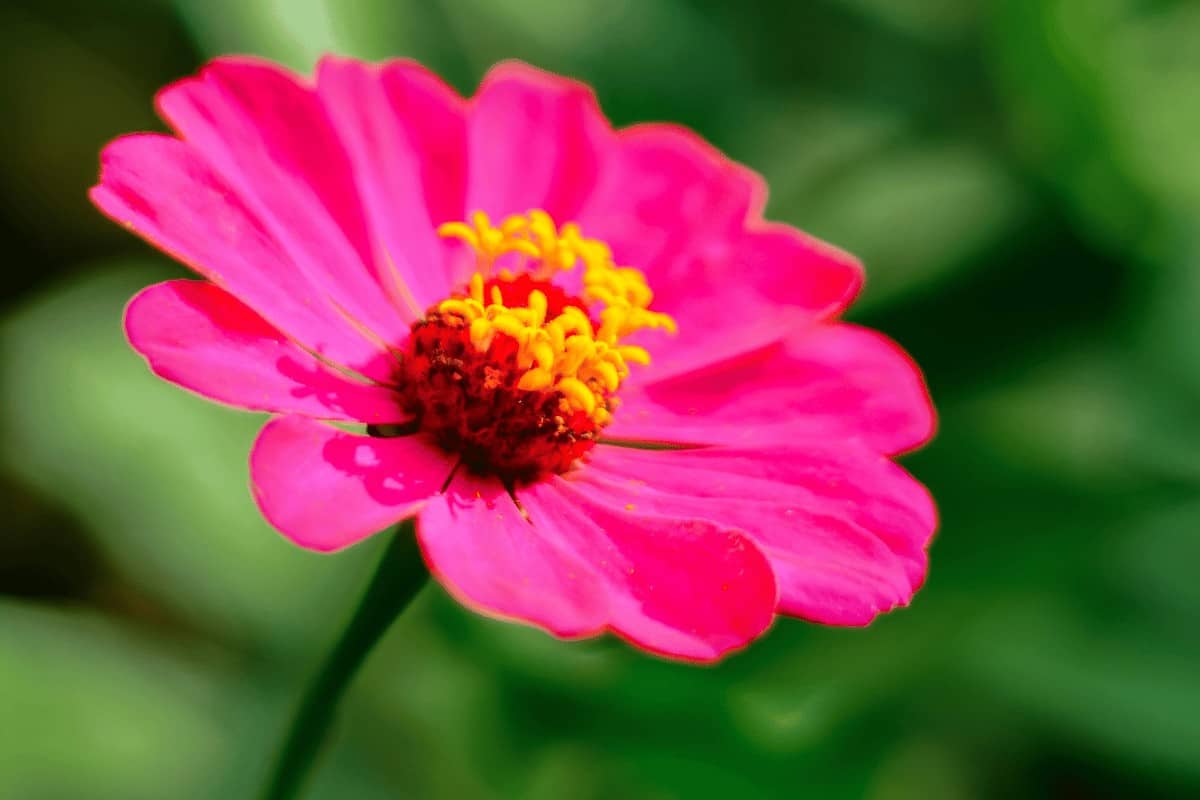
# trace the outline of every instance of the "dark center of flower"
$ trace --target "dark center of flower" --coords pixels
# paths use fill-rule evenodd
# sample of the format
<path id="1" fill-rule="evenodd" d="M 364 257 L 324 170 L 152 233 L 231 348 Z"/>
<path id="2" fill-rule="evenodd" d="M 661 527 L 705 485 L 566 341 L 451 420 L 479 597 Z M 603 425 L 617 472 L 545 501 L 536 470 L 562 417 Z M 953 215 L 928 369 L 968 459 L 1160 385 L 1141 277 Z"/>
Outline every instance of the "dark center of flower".
<path id="1" fill-rule="evenodd" d="M 510 217 L 497 229 L 481 212 L 473 216 L 473 227 L 459 222 L 441 226 L 440 234 L 465 241 L 476 252 L 477 268 L 467 287 L 431 308 L 413 327 L 407 349 L 402 355 L 401 400 L 417 426 L 476 473 L 498 476 L 509 482 L 531 480 L 546 473 L 562 473 L 594 446 L 601 429 L 609 423 L 618 404 L 617 391 L 633 363 L 647 364 L 650 356 L 643 348 L 621 343 L 630 333 L 647 328 L 675 329 L 669 316 L 648 310 L 652 295 L 640 270 L 615 265 L 608 247 L 599 241 L 583 238 L 572 223 L 559 230 L 544 212 L 532 211 L 528 215 Z M 574 296 L 552 282 L 552 277 L 583 263 L 582 296 Z M 497 269 L 500 258 L 512 265 Z"/>
<path id="2" fill-rule="evenodd" d="M 432 436 L 443 449 L 460 454 L 465 466 L 480 474 L 495 474 L 515 480 L 527 480 L 546 472 L 563 472 L 594 445 L 601 426 L 594 414 L 570 406 L 560 391 L 519 387 L 526 370 L 520 366 L 520 342 L 510 334 L 498 333 L 485 351 L 480 351 L 471 341 L 469 324 L 458 315 L 433 309 L 415 325 L 403 363 L 403 404 L 416 417 L 420 428 Z M 615 407 L 615 398 L 603 391 L 600 400 L 605 411 Z"/>

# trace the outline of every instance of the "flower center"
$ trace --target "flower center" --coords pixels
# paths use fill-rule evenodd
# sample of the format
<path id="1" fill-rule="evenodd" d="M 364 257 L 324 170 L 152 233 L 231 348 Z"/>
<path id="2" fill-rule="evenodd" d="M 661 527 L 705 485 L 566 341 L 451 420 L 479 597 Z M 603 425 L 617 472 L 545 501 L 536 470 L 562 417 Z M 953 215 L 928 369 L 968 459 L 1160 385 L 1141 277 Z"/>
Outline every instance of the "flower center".
<path id="1" fill-rule="evenodd" d="M 594 445 L 600 430 L 610 422 L 619 402 L 616 393 L 633 364 L 649 364 L 649 353 L 623 340 L 642 329 L 676 330 L 671 317 L 648 309 L 653 296 L 640 270 L 616 265 L 606 244 L 583 237 L 574 223 L 558 228 L 546 212 L 536 210 L 507 218 L 496 228 L 482 211 L 474 213 L 471 223 L 453 222 L 440 226 L 439 235 L 464 241 L 475 252 L 476 268 L 467 286 L 430 309 L 415 325 L 402 361 L 402 401 L 419 427 L 476 473 L 497 475 L 510 482 L 565 471 Z M 582 263 L 582 276 L 577 296 L 551 281 Z"/>

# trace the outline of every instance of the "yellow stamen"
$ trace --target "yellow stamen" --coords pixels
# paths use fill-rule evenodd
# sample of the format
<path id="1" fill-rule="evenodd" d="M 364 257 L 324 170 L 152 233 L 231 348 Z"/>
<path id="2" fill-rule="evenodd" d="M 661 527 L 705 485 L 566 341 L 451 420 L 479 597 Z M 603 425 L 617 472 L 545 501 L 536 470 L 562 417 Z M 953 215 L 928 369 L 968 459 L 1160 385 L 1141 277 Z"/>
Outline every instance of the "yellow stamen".
<path id="1" fill-rule="evenodd" d="M 677 327 L 672 317 L 649 309 L 653 295 L 642 272 L 632 267 L 617 266 L 609 247 L 601 241 L 585 238 L 574 222 L 558 228 L 548 213 L 535 209 L 524 215 L 509 216 L 496 228 L 484 212 L 474 212 L 469 222 L 448 222 L 437 228 L 440 236 L 461 240 L 475 251 L 478 263 L 464 296 L 448 299 L 437 306 L 441 313 L 459 317 L 468 327 L 471 344 L 482 353 L 490 348 L 497 334 L 507 335 L 518 343 L 517 365 L 524 370 L 517 387 L 532 391 L 556 390 L 567 408 L 588 414 L 599 425 L 607 424 L 618 401 L 614 394 L 629 372 L 628 363 L 647 365 L 651 359 L 645 348 L 620 343 L 623 338 L 643 329 L 661 329 L 673 334 Z M 485 277 L 495 273 L 497 259 L 511 253 L 521 255 L 535 280 L 548 280 L 555 274 L 583 263 L 582 298 L 600 323 L 597 330 L 588 314 L 574 306 L 566 306 L 556 317 L 548 319 L 548 299 L 541 290 L 531 291 L 525 306 L 506 307 L 499 287 L 493 286 L 485 299 Z M 504 279 L 513 279 L 512 271 L 499 267 L 498 274 Z"/>
<path id="2" fill-rule="evenodd" d="M 583 382 L 573 377 L 563 377 L 555 384 L 555 388 L 563 394 L 572 406 L 591 414 L 596 409 L 596 396 Z"/>
<path id="3" fill-rule="evenodd" d="M 532 391 L 548 389 L 553 386 L 553 376 L 547 369 L 535 368 L 525 373 L 520 380 L 517 387 L 524 390 Z"/>
<path id="4" fill-rule="evenodd" d="M 650 364 L 650 355 L 644 348 L 632 345 L 624 345 L 619 347 L 617 351 L 625 361 L 635 363 L 643 366 Z"/>

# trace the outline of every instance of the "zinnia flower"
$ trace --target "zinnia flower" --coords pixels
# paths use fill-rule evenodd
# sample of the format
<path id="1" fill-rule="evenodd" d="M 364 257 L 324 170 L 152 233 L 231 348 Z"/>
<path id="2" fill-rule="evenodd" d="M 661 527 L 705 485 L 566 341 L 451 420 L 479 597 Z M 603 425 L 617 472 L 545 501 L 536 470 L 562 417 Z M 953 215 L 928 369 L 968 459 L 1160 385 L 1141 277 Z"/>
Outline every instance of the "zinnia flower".
<path id="1" fill-rule="evenodd" d="M 852 256 L 789 227 L 763 221 L 763 180 L 684 129 L 661 123 L 613 130 L 587 86 L 516 63 L 499 64 L 467 100 L 416 63 L 324 59 L 311 82 L 266 62 L 230 57 L 162 90 L 156 105 L 179 136 L 135 133 L 108 144 L 92 199 L 104 213 L 197 271 L 204 280 L 172 280 L 145 288 L 126 309 L 127 338 L 159 376 L 214 400 L 271 414 L 249 461 L 254 495 L 265 517 L 293 542 L 313 550 L 335 551 L 412 516 L 427 566 L 453 596 L 474 609 L 574 638 L 609 630 L 651 652 L 693 660 L 712 660 L 762 634 L 777 613 L 835 625 L 865 625 L 879 613 L 907 603 L 924 578 L 935 513 L 926 490 L 889 459 L 929 438 L 934 416 L 918 369 L 888 338 L 836 320 L 861 287 L 861 267 Z"/>

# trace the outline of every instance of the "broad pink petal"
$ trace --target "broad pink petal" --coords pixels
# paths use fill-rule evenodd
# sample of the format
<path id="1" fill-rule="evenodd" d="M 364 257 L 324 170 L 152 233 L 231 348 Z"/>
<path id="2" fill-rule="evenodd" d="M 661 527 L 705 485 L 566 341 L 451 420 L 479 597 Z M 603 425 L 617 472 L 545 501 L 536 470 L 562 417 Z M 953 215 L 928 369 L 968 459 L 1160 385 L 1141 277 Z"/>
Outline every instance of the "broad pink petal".
<path id="1" fill-rule="evenodd" d="M 189 145 L 170 137 L 152 134 L 137 134 L 119 138 L 103 149 L 100 182 L 89 195 L 103 212 L 235 295 L 292 338 L 332 361 L 385 380 L 390 377 L 391 360 L 380 346 L 356 332 L 333 312 L 325 294 L 301 273 L 254 211 L 250 210 L 239 195 Z"/>
<path id="2" fill-rule="evenodd" d="M 335 310 L 389 344 L 404 340 L 415 313 L 393 302 L 390 288 L 379 281 L 384 254 L 377 251 L 359 196 L 350 159 L 314 89 L 283 68 L 264 61 L 241 58 L 221 58 L 208 63 L 196 78 L 184 79 L 164 89 L 158 96 L 159 110 L 188 143 L 204 156 L 255 212 L 302 273 L 328 297 Z"/>
<path id="3" fill-rule="evenodd" d="M 599 183 L 579 218 L 586 234 L 608 241 L 618 261 L 644 270 L 656 294 L 655 307 L 677 317 L 684 332 L 712 325 L 721 300 L 737 304 L 743 311 L 725 316 L 726 324 L 744 322 L 755 306 L 788 305 L 811 317 L 827 317 L 840 311 L 852 300 L 862 284 L 862 266 L 851 255 L 784 225 L 763 222 L 761 214 L 767 190 L 760 176 L 725 156 L 689 130 L 668 124 L 644 124 L 622 130 Z M 705 297 L 718 302 L 706 305 Z"/>
<path id="4" fill-rule="evenodd" d="M 684 521 L 625 511 L 615 513 L 593 501 L 589 495 L 555 477 L 517 490 L 521 509 L 495 480 L 457 477 L 447 493 L 426 505 L 419 516 L 418 533 L 429 567 L 459 600 L 483 613 L 532 623 L 562 637 L 586 636 L 608 629 L 644 648 L 667 656 L 710 661 L 748 642 L 771 624 L 777 591 L 768 561 L 745 536 L 704 522 Z"/>
<path id="5" fill-rule="evenodd" d="M 709 284 L 718 290 L 730 274 L 746 280 L 760 293 L 774 302 L 800 309 L 819 319 L 835 315 L 849 306 L 863 287 L 864 269 L 857 258 L 833 245 L 785 224 L 752 220 L 743 234 L 732 243 L 732 260 L 724 265 L 719 261 L 703 265 Z"/>
<path id="6" fill-rule="evenodd" d="M 566 531 L 530 524 L 498 481 L 463 475 L 454 479 L 447 492 L 428 503 L 418 517 L 417 535 L 430 570 L 459 601 L 482 613 L 535 624 L 565 638 L 598 633 L 606 623 L 608 600 L 605 587 L 595 572 L 575 554 Z"/>
<path id="7" fill-rule="evenodd" d="M 251 481 L 256 501 L 267 520 L 297 545 L 319 551 L 332 551 L 347 547 L 415 513 L 440 491 L 454 464 L 449 456 L 420 437 L 377 438 L 349 433 L 303 417 L 287 416 L 274 419 L 263 428 L 253 448 L 250 461 Z"/>
<path id="8" fill-rule="evenodd" d="M 617 634 L 646 649 L 665 655 L 702 661 L 715 660 L 759 635 L 771 624 L 777 599 L 777 589 L 769 562 L 747 536 L 723 526 L 691 518 L 670 518 L 628 508 L 614 509 L 596 500 L 590 491 L 557 477 L 518 489 L 518 496 L 537 531 L 554 531 L 600 578 L 608 598 L 608 626 Z"/>
<path id="9" fill-rule="evenodd" d="M 174 280 L 150 286 L 138 294 L 126 308 L 125 329 L 130 342 L 157 375 L 209 398 L 252 410 L 295 413 L 324 419 L 398 424 L 410 416 L 401 410 L 394 390 L 354 381 L 327 366 L 289 340 L 256 313 L 220 287 L 204 281 Z"/>
<path id="10" fill-rule="evenodd" d="M 655 364 L 637 371 L 620 393 L 622 405 L 605 434 L 610 438 L 693 444 L 767 444 L 785 442 L 796 436 L 859 437 L 881 453 L 893 454 L 913 449 L 928 440 L 934 429 L 934 411 L 918 367 L 894 342 L 875 332 L 845 323 L 805 325 L 782 341 L 773 341 L 760 330 L 761 322 L 751 326 L 745 336 L 714 346 L 707 364 L 703 352 L 692 352 L 684 370 L 669 362 L 661 374 Z"/>
<path id="11" fill-rule="evenodd" d="M 745 531 L 762 547 L 778 577 L 781 594 L 779 611 L 826 624 L 864 625 L 878 614 L 907 603 L 923 581 L 927 565 L 926 548 L 936 526 L 936 515 L 927 491 L 898 466 L 854 442 L 810 440 L 766 449 L 709 448 L 683 451 L 648 451 L 599 446 L 586 466 L 569 474 L 567 479 L 613 509 L 630 508 L 681 518 L 700 518 Z"/>
<path id="12" fill-rule="evenodd" d="M 471 104 L 469 123 L 469 166 L 467 204 L 468 211 L 482 210 L 496 218 L 541 207 L 560 223 L 574 220 L 593 189 L 612 139 L 611 129 L 598 107 L 594 95 L 586 85 L 513 61 L 495 66 L 484 79 Z"/>
<path id="13" fill-rule="evenodd" d="M 396 60 L 377 67 L 350 59 L 324 57 L 317 70 L 318 94 L 347 151 L 367 218 L 385 258 L 381 259 L 379 281 L 392 292 L 396 302 L 412 308 L 416 314 L 449 295 L 463 276 L 454 275 L 435 228 L 444 221 L 465 219 L 466 147 L 466 103 L 436 76 L 413 61 Z"/>
<path id="14" fill-rule="evenodd" d="M 640 331 L 622 342 L 642 345 L 652 354 L 651 365 L 634 367 L 620 389 L 621 397 L 640 391 L 643 387 L 699 373 L 710 373 L 724 365 L 740 363 L 744 359 L 757 358 L 761 352 L 776 349 L 800 325 L 808 326 L 807 320 L 798 320 L 794 312 L 778 306 L 766 307 L 756 304 L 754 313 L 732 331 L 721 317 L 736 309 L 737 305 L 726 298 L 724 304 L 715 300 L 710 304 L 713 319 L 688 333 L 670 334 L 660 329 Z"/>
<path id="15" fill-rule="evenodd" d="M 617 147 L 580 220 L 586 234 L 606 240 L 618 261 L 646 270 L 656 284 L 677 284 L 689 276 L 681 258 L 705 248 L 720 247 L 741 231 L 745 222 L 760 208 L 766 191 L 762 178 L 743 166 L 729 159 L 693 132 L 680 126 L 662 123 L 635 125 L 617 132 Z M 671 285 L 661 290 L 672 294 L 678 287 Z"/>

